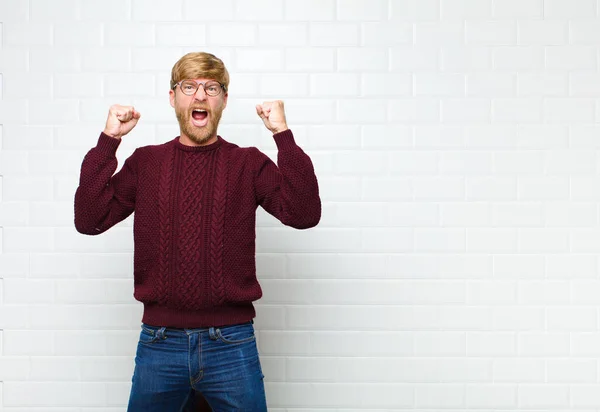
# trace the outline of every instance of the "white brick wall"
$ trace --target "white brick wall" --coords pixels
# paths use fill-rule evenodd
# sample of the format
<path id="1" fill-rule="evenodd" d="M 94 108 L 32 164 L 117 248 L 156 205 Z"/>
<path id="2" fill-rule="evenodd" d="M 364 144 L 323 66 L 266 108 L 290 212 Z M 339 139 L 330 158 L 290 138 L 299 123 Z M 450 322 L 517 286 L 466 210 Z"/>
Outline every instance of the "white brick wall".
<path id="1" fill-rule="evenodd" d="M 222 0 L 214 3 L 191 0 L 0 0 L 0 409 L 9 412 L 116 412 L 125 410 L 142 307 L 133 299 L 131 219 L 99 237 L 83 237 L 73 229 L 72 203 L 82 156 L 93 146 L 111 103 L 134 104 L 145 116 L 118 153 L 121 163 L 137 146 L 169 140 L 178 129 L 167 96 L 170 67 L 185 51 L 206 50 L 222 56 L 232 75 L 230 99 L 220 134 L 243 145 L 256 145 L 273 156 L 276 148 L 252 110 L 257 101 L 283 97 L 296 138 L 313 159 L 320 182 L 324 214 L 320 226 L 309 231 L 290 231 L 260 210 L 256 261 L 265 296 L 258 304 L 257 328 L 270 409 L 277 412 L 438 411 L 600 411 L 600 260 L 600 195 L 598 125 L 600 118 L 600 0 Z"/>

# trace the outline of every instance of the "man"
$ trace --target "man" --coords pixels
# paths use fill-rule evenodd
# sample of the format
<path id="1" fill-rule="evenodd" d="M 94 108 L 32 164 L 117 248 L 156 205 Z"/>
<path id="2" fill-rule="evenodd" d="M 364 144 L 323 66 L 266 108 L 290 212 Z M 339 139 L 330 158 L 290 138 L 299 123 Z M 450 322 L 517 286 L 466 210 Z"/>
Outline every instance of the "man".
<path id="1" fill-rule="evenodd" d="M 243 410 L 264 411 L 266 407 L 263 379 L 252 323 L 255 313 L 253 302 L 263 295 L 255 274 L 255 213 L 259 205 L 286 225 L 300 229 L 313 227 L 320 221 L 321 207 L 317 181 L 311 160 L 295 142 L 286 122 L 283 101 L 266 102 L 256 106 L 257 114 L 272 133 L 278 150 L 277 165 L 256 148 L 241 148 L 217 135 L 217 128 L 228 98 L 229 75 L 222 61 L 209 53 L 189 53 L 182 57 L 172 68 L 170 99 L 180 126 L 180 136 L 164 144 L 137 148 L 118 173 L 115 154 L 122 138 L 136 126 L 141 114 L 132 107 L 115 105 L 110 108 L 106 124 L 96 146 L 83 159 L 79 186 L 75 195 L 75 226 L 79 232 L 90 235 L 102 233 L 134 212 L 134 297 L 143 303 L 144 309 L 128 411 L 180 411 L 188 398 L 200 391 L 215 411 Z"/>

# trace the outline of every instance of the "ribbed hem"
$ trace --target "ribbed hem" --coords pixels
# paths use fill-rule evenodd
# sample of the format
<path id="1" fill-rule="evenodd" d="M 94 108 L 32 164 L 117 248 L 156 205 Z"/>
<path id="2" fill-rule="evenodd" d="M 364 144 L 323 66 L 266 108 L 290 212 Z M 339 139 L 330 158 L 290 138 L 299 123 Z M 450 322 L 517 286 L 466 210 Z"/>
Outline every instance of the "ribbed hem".
<path id="1" fill-rule="evenodd" d="M 118 147 L 121 143 L 121 139 L 117 139 L 107 135 L 103 132 L 101 132 L 98 141 L 96 148 L 102 153 L 108 156 L 114 156 Z"/>
<path id="2" fill-rule="evenodd" d="M 278 150 L 283 150 L 295 147 L 297 146 L 293 136 L 293 132 L 289 129 L 282 132 L 273 135 L 273 137 L 277 146 Z"/>
<path id="3" fill-rule="evenodd" d="M 144 312 L 142 322 L 149 325 L 162 327 L 187 328 L 222 327 L 251 321 L 256 315 L 254 307 L 250 302 L 249 304 L 230 306 L 223 306 L 196 311 L 170 308 L 153 304 L 144 304 Z"/>

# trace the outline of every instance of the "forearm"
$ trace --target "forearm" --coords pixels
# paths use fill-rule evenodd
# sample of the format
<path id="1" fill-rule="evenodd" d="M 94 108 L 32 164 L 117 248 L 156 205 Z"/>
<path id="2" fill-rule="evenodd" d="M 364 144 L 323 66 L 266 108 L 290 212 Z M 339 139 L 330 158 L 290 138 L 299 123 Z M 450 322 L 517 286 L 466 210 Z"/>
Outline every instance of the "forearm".
<path id="1" fill-rule="evenodd" d="M 279 182 L 278 187 L 268 199 L 271 208 L 282 223 L 300 229 L 309 228 L 317 225 L 321 216 L 321 203 L 319 192 L 318 183 L 310 157 L 296 144 L 291 131 L 287 130 L 273 136 L 278 148 L 277 165 Z"/>
<path id="2" fill-rule="evenodd" d="M 97 145 L 86 154 L 81 167 L 80 181 L 75 196 L 75 226 L 79 232 L 92 235 L 101 233 L 131 213 L 129 209 L 133 207 L 131 201 L 117 191 L 117 181 L 129 180 L 126 176 L 129 171 L 124 167 L 121 180 L 113 176 L 118 164 L 116 156 L 116 150 L 120 141 L 103 134 L 99 138 Z"/>

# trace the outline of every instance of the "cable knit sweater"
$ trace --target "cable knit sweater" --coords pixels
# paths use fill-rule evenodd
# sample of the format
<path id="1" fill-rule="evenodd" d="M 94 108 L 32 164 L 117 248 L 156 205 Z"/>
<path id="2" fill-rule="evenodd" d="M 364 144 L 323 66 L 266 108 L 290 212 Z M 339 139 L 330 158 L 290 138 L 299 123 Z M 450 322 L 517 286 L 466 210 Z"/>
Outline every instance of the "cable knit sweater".
<path id="1" fill-rule="evenodd" d="M 87 152 L 82 164 L 79 186 L 75 195 L 75 226 L 79 232 L 90 235 L 102 233 L 134 212 L 134 297 L 144 304 L 143 322 L 151 325 L 187 328 L 230 325 L 250 321 L 256 314 L 252 303 L 263 295 L 256 277 L 255 256 L 255 224 L 256 210 L 259 205 L 286 225 L 301 229 L 315 226 L 320 221 L 321 207 L 317 181 L 311 160 L 295 142 L 291 130 L 273 135 L 278 151 L 277 165 L 256 148 L 241 148 L 220 138 L 215 143 L 205 146 L 192 147 L 181 144 L 178 138 L 164 144 L 138 148 L 125 162 L 121 170 L 114 175 L 117 166 L 116 151 L 121 141 L 101 133 L 96 147 Z"/>

